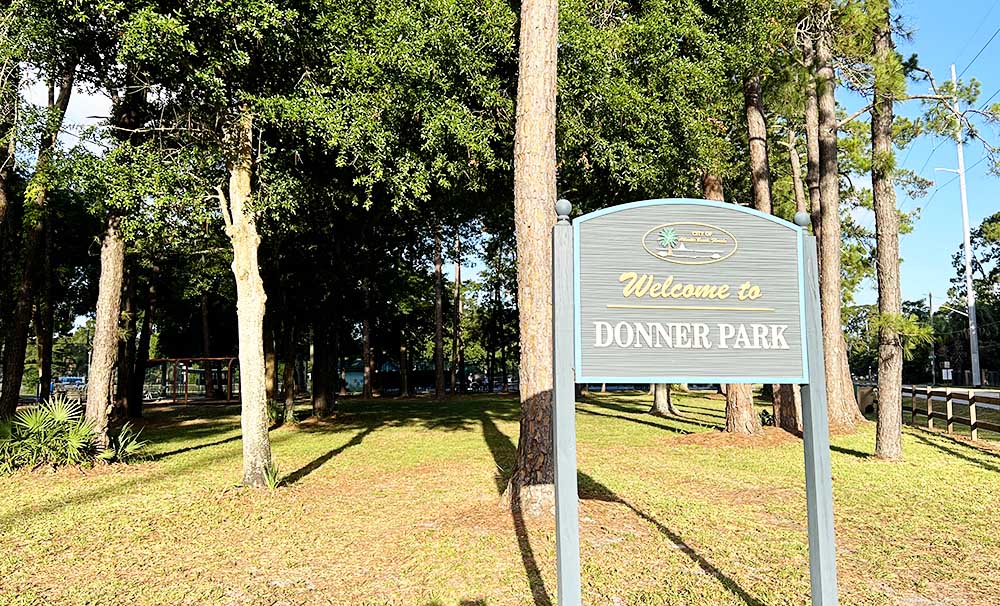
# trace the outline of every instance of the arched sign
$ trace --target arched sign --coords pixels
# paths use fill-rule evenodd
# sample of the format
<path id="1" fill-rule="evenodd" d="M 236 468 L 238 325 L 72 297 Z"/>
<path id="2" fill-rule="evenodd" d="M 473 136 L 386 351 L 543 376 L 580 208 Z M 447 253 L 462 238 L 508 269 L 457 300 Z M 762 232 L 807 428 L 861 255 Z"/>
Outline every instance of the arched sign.
<path id="1" fill-rule="evenodd" d="M 603 209 L 569 221 L 570 204 L 562 199 L 555 205 L 559 221 L 553 230 L 553 428 L 556 475 L 558 605 L 579 606 L 581 599 L 575 432 L 575 383 L 773 383 L 802 385 L 802 402 L 812 602 L 814 606 L 836 606 L 837 600 L 832 494 L 815 238 L 804 232 L 810 218 L 801 212 L 795 224 L 741 206 L 706 200 L 672 199 L 636 202 Z"/>
<path id="2" fill-rule="evenodd" d="M 732 204 L 703 200 L 656 200 L 626 204 L 592 213 L 574 220 L 576 382 L 695 383 L 809 383 L 803 330 L 805 311 L 802 264 L 802 228 L 778 218 Z"/>

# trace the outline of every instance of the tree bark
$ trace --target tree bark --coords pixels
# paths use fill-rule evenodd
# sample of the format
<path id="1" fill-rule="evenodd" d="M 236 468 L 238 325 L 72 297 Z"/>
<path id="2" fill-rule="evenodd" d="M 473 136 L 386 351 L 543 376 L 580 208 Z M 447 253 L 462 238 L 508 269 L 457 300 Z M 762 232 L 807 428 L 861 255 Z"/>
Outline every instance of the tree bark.
<path id="1" fill-rule="evenodd" d="M 54 306 L 52 298 L 52 291 L 53 281 L 51 251 L 51 223 L 46 219 L 41 267 L 38 278 L 39 284 L 36 295 L 35 316 L 35 325 L 39 378 L 39 401 L 49 400 L 52 380 L 53 331 L 54 317 Z"/>
<path id="2" fill-rule="evenodd" d="M 128 418 L 133 419 L 141 418 L 143 413 L 144 393 L 145 380 L 150 352 L 151 335 L 153 327 L 152 316 L 155 303 L 155 289 L 150 285 L 145 301 L 138 341 L 136 348 L 135 361 L 126 406 Z"/>
<path id="3" fill-rule="evenodd" d="M 404 337 L 401 335 L 399 356 L 400 376 L 400 397 L 404 398 L 410 396 L 409 381 L 409 361 L 407 345 Z"/>
<path id="4" fill-rule="evenodd" d="M 811 220 L 814 234 L 819 240 L 821 236 L 821 209 L 822 201 L 820 183 L 820 161 L 819 108 L 815 73 L 810 73 L 807 80 L 805 103 L 805 116 L 807 159 L 807 180 Z M 815 67 L 815 42 L 813 37 L 807 41 L 804 54 L 806 64 Z"/>
<path id="5" fill-rule="evenodd" d="M 266 312 L 263 324 L 263 348 L 265 360 L 265 387 L 266 397 L 269 402 L 277 399 L 277 359 L 272 314 Z"/>
<path id="6" fill-rule="evenodd" d="M 454 266 L 452 334 L 451 379 L 452 395 L 458 395 L 462 390 L 462 377 L 460 372 L 461 342 L 461 317 L 462 313 L 461 298 L 461 243 L 459 231 L 456 230 L 454 249 L 455 260 Z"/>
<path id="7" fill-rule="evenodd" d="M 233 249 L 232 271 L 236 282 L 239 344 L 240 392 L 242 403 L 241 425 L 243 440 L 243 484 L 257 488 L 266 487 L 272 463 L 268 431 L 268 421 L 263 338 L 263 327 L 266 299 L 258 261 L 258 251 L 260 240 L 255 217 L 249 205 L 251 195 L 253 118 L 246 107 L 242 107 L 226 133 L 230 174 L 228 200 L 220 193 L 222 213 Z"/>
<path id="8" fill-rule="evenodd" d="M 313 329 L 312 397 L 313 416 L 324 419 L 330 415 L 335 396 L 332 389 L 330 332 L 328 323 L 323 319 L 319 319 Z"/>
<path id="9" fill-rule="evenodd" d="M 672 400 L 671 386 L 668 384 L 661 384 L 659 383 L 654 385 L 653 392 L 653 404 L 649 411 L 653 415 L 664 417 L 672 416 L 681 418 L 681 414 L 675 407 Z"/>
<path id="10" fill-rule="evenodd" d="M 113 384 L 119 349 L 119 321 L 121 309 L 125 243 L 119 231 L 120 217 L 112 214 L 108 216 L 101 249 L 100 273 L 91 359 L 87 388 L 86 418 L 94 429 L 97 444 L 100 449 L 107 448 L 109 415 L 113 405 Z"/>
<path id="11" fill-rule="evenodd" d="M 295 422 L 294 410 L 296 386 L 296 375 L 295 368 L 296 364 L 295 341 L 295 328 L 293 322 L 288 322 L 285 328 L 283 353 L 284 363 L 283 383 L 284 393 L 284 404 L 282 417 L 278 423 L 291 422 Z"/>
<path id="12" fill-rule="evenodd" d="M 821 204 L 820 257 L 820 284 L 822 308 L 822 322 L 830 425 L 835 428 L 853 429 L 863 418 L 857 408 L 847 357 L 846 341 L 843 333 L 841 313 L 842 304 L 841 277 L 841 225 L 839 213 L 840 204 L 840 177 L 838 167 L 838 151 L 835 91 L 836 82 L 832 61 L 832 32 L 825 28 L 817 37 L 816 63 L 817 90 L 819 111 L 820 182 Z"/>
<path id="13" fill-rule="evenodd" d="M 760 422 L 753 405 L 752 385 L 728 384 L 720 387 L 726 397 L 726 432 L 749 434 L 758 433 L 761 429 Z M 721 177 L 707 172 L 703 177 L 703 187 L 704 197 L 711 200 L 724 201 L 723 183 Z"/>
<path id="14" fill-rule="evenodd" d="M 803 212 L 808 212 L 805 190 L 801 172 L 800 157 L 797 148 L 796 134 L 793 130 L 789 129 L 787 135 L 787 142 L 789 153 L 790 168 L 793 182 L 793 190 L 796 206 L 796 213 Z"/>
<path id="15" fill-rule="evenodd" d="M 772 203 L 771 180 L 767 140 L 767 127 L 763 108 L 761 79 L 759 75 L 753 75 L 745 78 L 744 85 L 744 93 L 751 172 L 751 186 L 756 210 L 768 214 L 772 214 Z"/>
<path id="16" fill-rule="evenodd" d="M 894 114 L 894 99 L 890 82 L 885 81 L 886 75 L 875 79 L 874 102 L 871 112 L 872 161 L 872 181 L 875 218 L 878 296 L 878 309 L 881 320 L 879 330 L 878 392 L 879 396 L 876 434 L 875 457 L 897 461 L 902 458 L 901 436 L 902 406 L 901 398 L 903 354 L 902 342 L 893 321 L 902 315 L 901 291 L 899 269 L 899 222 L 893 178 L 894 160 L 892 133 Z M 874 37 L 874 63 L 888 65 L 895 51 L 892 39 L 889 5 L 886 1 Z"/>
<path id="17" fill-rule="evenodd" d="M 362 320 L 362 355 L 363 375 L 362 398 L 370 399 L 374 397 L 373 379 L 373 359 L 372 334 L 370 316 L 370 292 L 366 281 L 363 281 L 362 287 L 364 303 L 364 310 Z"/>
<path id="18" fill-rule="evenodd" d="M 552 352 L 551 231 L 555 221 L 556 183 L 556 146 L 555 142 L 558 18 L 558 0 L 524 0 L 521 4 L 521 18 L 514 160 L 514 189 L 519 321 L 521 351 L 519 384 L 521 405 L 520 430 L 514 469 L 504 499 L 512 506 L 536 515 L 554 504 L 554 472 L 552 452 Z"/>
<path id="19" fill-rule="evenodd" d="M 32 306 L 45 238 L 48 210 L 47 203 L 52 157 L 74 85 L 76 68 L 75 63 L 70 63 L 64 70 L 59 79 L 59 91 L 57 97 L 54 83 L 49 86 L 49 109 L 52 113 L 40 141 L 32 192 L 23 214 L 29 220 L 23 244 L 23 261 L 20 273 L 14 270 L 11 282 L 17 285 L 15 289 L 16 302 L 4 342 L 3 361 L 3 386 L 0 392 L 0 419 L 12 417 L 16 411 L 24 370 L 28 334 L 32 317 Z"/>
<path id="20" fill-rule="evenodd" d="M 439 225 L 434 232 L 434 294 L 435 298 L 434 317 L 435 324 L 434 333 L 435 393 L 435 397 L 439 399 L 443 397 L 445 389 L 444 358 L 443 349 L 443 274 L 442 243 Z"/>
<path id="21" fill-rule="evenodd" d="M 132 373 L 134 368 L 137 343 L 138 319 L 137 315 L 134 288 L 134 276 L 129 275 L 124 280 L 124 289 L 122 299 L 122 318 L 125 323 L 125 329 L 121 331 L 119 343 L 119 358 L 117 364 L 117 382 L 114 400 L 114 419 L 122 416 L 123 409 L 127 404 L 127 397 L 132 381 Z"/>
<path id="22" fill-rule="evenodd" d="M 798 385 L 781 385 L 779 390 L 774 392 L 774 407 L 773 407 L 775 426 L 797 435 L 801 435 L 803 430 L 801 402 L 801 393 Z"/>
<path id="23" fill-rule="evenodd" d="M 18 96 L 20 84 L 20 62 L 18 58 L 12 57 L 6 61 L 0 76 L 0 140 L 0 231 L 4 228 L 14 197 L 10 180 L 14 172 L 15 161 L 16 141 L 14 130 L 16 123 Z M 4 252 L 6 241 L 0 237 L 0 255 Z"/>

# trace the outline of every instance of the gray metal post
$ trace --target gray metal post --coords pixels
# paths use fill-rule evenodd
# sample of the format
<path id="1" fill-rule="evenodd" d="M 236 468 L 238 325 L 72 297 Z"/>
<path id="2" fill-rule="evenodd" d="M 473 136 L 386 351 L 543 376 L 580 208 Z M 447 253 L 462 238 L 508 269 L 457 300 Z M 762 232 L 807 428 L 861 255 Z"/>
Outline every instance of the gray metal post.
<path id="1" fill-rule="evenodd" d="M 806 332 L 810 383 L 802 388 L 803 435 L 806 483 L 811 596 L 813 606 L 836 606 L 838 602 L 831 469 L 827 405 L 817 260 L 816 237 L 805 235 L 803 244 L 806 308 Z M 796 213 L 796 223 L 803 227 L 810 222 L 807 213 Z"/>
<path id="2" fill-rule="evenodd" d="M 581 596 L 575 417 L 575 384 L 573 318 L 573 231 L 569 219 L 571 204 L 565 200 L 560 200 L 555 204 L 559 222 L 553 227 L 553 265 L 552 269 L 553 303 L 553 426 L 557 544 L 558 606 L 580 606 Z"/>

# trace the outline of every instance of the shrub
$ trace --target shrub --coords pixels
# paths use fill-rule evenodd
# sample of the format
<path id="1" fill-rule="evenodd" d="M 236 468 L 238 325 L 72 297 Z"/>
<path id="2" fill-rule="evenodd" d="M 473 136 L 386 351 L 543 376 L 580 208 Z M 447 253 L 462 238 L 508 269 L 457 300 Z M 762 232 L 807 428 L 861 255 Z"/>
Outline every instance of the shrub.
<path id="1" fill-rule="evenodd" d="M 775 420 L 773 415 L 771 411 L 767 410 L 761 410 L 759 414 L 760 421 L 762 426 L 775 426 Z"/>
<path id="2" fill-rule="evenodd" d="M 96 445 L 93 427 L 83 418 L 83 406 L 79 401 L 68 399 L 64 394 L 57 394 L 36 406 L 19 410 L 11 421 L 0 423 L 0 473 L 8 473 L 24 467 L 35 468 L 46 465 L 53 466 L 91 464 L 98 460 L 128 462 L 139 458 L 147 443 L 139 439 L 140 432 L 136 432 L 126 423 L 117 434 L 110 437 L 110 447 L 99 453 Z"/>

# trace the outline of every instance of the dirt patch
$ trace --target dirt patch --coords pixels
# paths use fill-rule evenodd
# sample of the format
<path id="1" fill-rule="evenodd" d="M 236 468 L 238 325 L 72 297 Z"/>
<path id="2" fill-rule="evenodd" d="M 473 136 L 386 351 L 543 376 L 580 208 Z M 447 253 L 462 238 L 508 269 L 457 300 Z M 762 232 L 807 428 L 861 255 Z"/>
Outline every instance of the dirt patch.
<path id="1" fill-rule="evenodd" d="M 764 427 L 761 433 L 753 435 L 747 435 L 728 433 L 720 431 L 700 432 L 677 436 L 671 436 L 663 439 L 672 444 L 704 446 L 708 447 L 751 448 L 760 448 L 773 447 L 800 442 L 800 438 L 795 435 L 774 427 Z"/>

